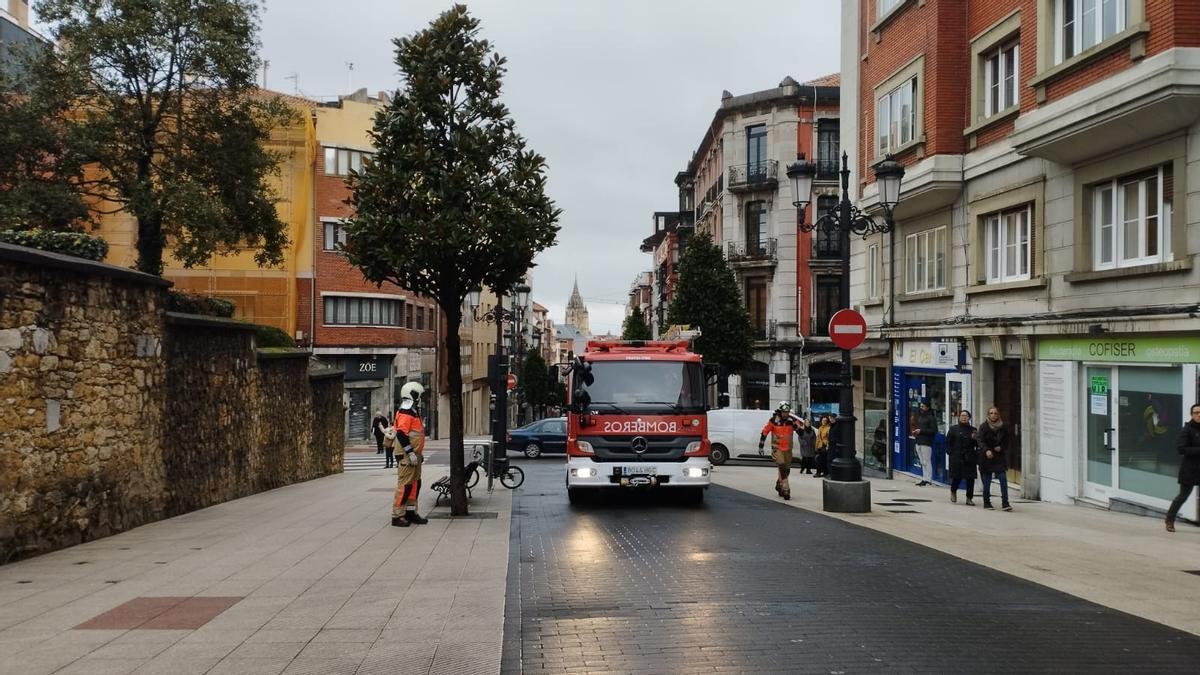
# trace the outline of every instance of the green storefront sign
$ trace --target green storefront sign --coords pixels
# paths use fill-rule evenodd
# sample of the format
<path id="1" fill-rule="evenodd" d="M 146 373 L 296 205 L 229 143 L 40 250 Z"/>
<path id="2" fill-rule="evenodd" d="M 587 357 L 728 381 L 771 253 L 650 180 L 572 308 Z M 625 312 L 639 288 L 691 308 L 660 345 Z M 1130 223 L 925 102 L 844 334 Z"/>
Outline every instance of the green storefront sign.
<path id="1" fill-rule="evenodd" d="M 1038 344 L 1038 359 L 1049 361 L 1084 361 L 1130 363 L 1200 363 L 1200 337 L 1137 337 L 1089 338 L 1085 337 L 1051 338 L 1040 340 Z"/>

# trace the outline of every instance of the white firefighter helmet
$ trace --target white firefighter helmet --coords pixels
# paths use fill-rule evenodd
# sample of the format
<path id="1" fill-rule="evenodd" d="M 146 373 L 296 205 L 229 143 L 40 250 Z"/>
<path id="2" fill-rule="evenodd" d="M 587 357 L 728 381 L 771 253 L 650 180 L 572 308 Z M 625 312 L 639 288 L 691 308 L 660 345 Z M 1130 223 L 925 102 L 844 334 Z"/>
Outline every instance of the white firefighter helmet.
<path id="1" fill-rule="evenodd" d="M 780 401 L 776 408 L 776 412 L 780 412 L 786 414 L 791 412 L 791 408 L 790 404 L 786 401 Z"/>
<path id="2" fill-rule="evenodd" d="M 418 382 L 413 381 L 403 385 L 401 389 L 401 398 L 416 401 L 424 394 L 424 387 Z"/>

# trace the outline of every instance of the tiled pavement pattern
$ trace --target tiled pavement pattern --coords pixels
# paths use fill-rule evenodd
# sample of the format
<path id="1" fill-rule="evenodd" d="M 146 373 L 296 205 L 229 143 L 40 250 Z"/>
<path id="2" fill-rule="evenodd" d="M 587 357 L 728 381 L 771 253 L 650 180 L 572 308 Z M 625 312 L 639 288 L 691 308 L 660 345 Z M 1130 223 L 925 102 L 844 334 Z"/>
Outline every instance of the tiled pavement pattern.
<path id="1" fill-rule="evenodd" d="M 1193 672 L 1200 660 L 1200 637 L 1124 614 L 900 539 L 724 487 L 713 487 L 703 508 L 688 507 L 660 499 L 619 499 L 603 505 L 568 507 L 559 463 L 523 463 L 533 489 L 515 492 L 502 670 L 514 673 L 611 672 L 631 673 L 728 672 L 766 673 L 1059 672 Z"/>
<path id="2" fill-rule="evenodd" d="M 0 675 L 141 673 L 294 674 L 499 673 L 511 491 L 476 491 L 472 510 L 499 514 L 495 519 L 431 519 L 428 525 L 399 529 L 389 525 L 391 473 L 380 470 L 332 476 L 237 500 L 54 553 L 0 567 Z M 430 481 L 445 473 L 445 452 L 432 449 L 427 475 Z M 75 628 L 88 621 L 126 620 L 107 629 Z M 177 628 L 177 620 L 199 621 L 212 617 L 198 629 Z M 242 598 L 214 616 L 208 603 L 224 604 Z M 168 618 L 175 627 L 148 628 Z M 435 495 L 422 494 L 423 512 Z"/>

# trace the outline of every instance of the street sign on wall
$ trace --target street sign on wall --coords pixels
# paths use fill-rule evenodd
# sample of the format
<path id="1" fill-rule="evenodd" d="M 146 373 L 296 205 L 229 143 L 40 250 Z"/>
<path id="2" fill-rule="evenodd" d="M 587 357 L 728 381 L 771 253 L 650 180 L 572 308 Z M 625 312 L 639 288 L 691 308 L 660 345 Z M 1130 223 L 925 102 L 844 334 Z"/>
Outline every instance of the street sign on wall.
<path id="1" fill-rule="evenodd" d="M 833 314 L 829 322 L 829 334 L 833 343 L 841 349 L 850 350 L 860 346 L 866 338 L 866 322 L 860 313 L 851 309 L 843 309 Z"/>
<path id="2" fill-rule="evenodd" d="M 390 365 L 390 356 L 363 355 L 361 356 L 346 356 L 345 361 L 345 380 L 383 380 L 387 378 Z"/>

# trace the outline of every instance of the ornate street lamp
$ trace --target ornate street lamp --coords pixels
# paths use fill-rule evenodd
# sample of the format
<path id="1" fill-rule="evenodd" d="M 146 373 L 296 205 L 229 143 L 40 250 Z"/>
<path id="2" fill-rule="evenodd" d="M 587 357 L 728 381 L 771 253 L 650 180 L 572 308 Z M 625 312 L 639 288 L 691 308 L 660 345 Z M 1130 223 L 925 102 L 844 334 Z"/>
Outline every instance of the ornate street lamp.
<path id="1" fill-rule="evenodd" d="M 796 162 L 788 166 L 786 173 L 792 184 L 794 198 L 793 205 L 797 208 L 799 228 L 806 233 L 820 228 L 840 233 L 841 258 L 841 273 L 839 291 L 839 308 L 850 308 L 850 233 L 866 238 L 873 234 L 891 232 L 894 226 L 894 210 L 899 201 L 901 183 L 904 173 L 904 168 L 889 155 L 873 168 L 879 189 L 883 217 L 881 221 L 861 211 L 850 202 L 848 194 L 849 181 L 848 156 L 843 151 L 841 175 L 841 197 L 837 207 L 823 214 L 815 214 L 811 224 L 804 222 L 804 211 L 811 201 L 812 185 L 816 170 L 815 164 L 806 161 L 803 153 L 799 154 Z M 855 453 L 855 425 L 850 350 L 842 350 L 839 414 L 837 422 L 838 440 L 836 457 L 831 461 L 829 475 L 832 481 L 861 481 L 862 467 Z"/>
<path id="2" fill-rule="evenodd" d="M 497 303 L 493 308 L 485 312 L 482 316 L 477 315 L 483 289 L 473 288 L 468 293 L 468 300 L 473 318 L 477 321 L 492 323 L 496 325 L 495 366 L 491 387 L 495 400 L 495 416 L 493 422 L 493 440 L 495 444 L 494 458 L 501 458 L 505 456 L 505 441 L 507 433 L 507 377 L 510 369 L 504 364 L 505 326 L 506 322 L 513 328 L 514 336 L 518 334 L 531 289 L 528 285 L 520 284 L 513 287 L 509 294 L 515 297 L 514 307 L 510 310 L 503 307 L 504 292 L 496 290 Z M 522 347 L 518 341 L 515 351 L 520 352 Z"/>

